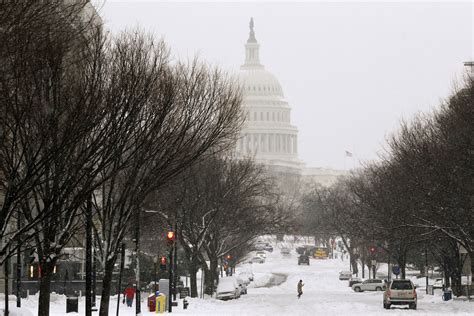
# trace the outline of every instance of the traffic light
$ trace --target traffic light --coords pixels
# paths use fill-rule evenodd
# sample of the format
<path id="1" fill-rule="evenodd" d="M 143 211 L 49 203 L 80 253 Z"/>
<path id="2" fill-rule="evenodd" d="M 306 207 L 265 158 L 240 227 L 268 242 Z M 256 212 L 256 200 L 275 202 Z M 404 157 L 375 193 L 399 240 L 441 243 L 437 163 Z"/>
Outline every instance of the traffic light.
<path id="1" fill-rule="evenodd" d="M 227 255 L 226 257 L 227 261 L 230 261 L 232 259 L 231 255 Z"/>
<path id="2" fill-rule="evenodd" d="M 369 249 L 369 251 L 371 254 L 375 254 L 376 250 L 376 247 L 375 246 L 371 246 Z"/>
<path id="3" fill-rule="evenodd" d="M 167 240 L 169 244 L 173 244 L 175 239 L 175 232 L 173 231 L 168 231 L 167 234 Z"/>
<path id="4" fill-rule="evenodd" d="M 167 264 L 167 260 L 165 256 L 162 256 L 160 259 L 160 270 L 166 270 Z"/>

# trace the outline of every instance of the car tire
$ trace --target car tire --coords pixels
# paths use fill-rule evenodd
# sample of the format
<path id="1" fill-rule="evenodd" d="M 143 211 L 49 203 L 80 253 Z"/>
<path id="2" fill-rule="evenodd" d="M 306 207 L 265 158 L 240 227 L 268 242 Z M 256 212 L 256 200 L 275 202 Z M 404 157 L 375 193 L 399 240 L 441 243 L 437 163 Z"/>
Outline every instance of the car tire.
<path id="1" fill-rule="evenodd" d="M 376 291 L 382 291 L 382 288 L 380 287 L 376 287 Z"/>
<path id="2" fill-rule="evenodd" d="M 361 292 L 361 288 L 359 287 L 355 287 L 354 290 L 356 292 Z"/>
<path id="3" fill-rule="evenodd" d="M 411 309 L 416 310 L 417 308 L 417 304 L 415 303 L 413 303 L 409 305 L 409 309 Z"/>
<path id="4" fill-rule="evenodd" d="M 390 309 L 391 305 L 389 304 L 385 304 L 384 302 L 384 308 L 386 309 Z"/>

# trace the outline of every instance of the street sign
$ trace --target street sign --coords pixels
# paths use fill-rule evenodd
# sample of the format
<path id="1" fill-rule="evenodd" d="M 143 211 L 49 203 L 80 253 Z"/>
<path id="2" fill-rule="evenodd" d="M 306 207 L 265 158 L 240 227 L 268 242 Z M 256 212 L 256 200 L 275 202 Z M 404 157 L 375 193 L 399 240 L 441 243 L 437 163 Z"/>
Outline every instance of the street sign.
<path id="1" fill-rule="evenodd" d="M 180 299 L 184 298 L 190 295 L 189 292 L 190 294 L 190 288 L 188 287 L 181 287 L 179 291 Z"/>
<path id="2" fill-rule="evenodd" d="M 376 264 L 376 260 L 372 260 L 371 263 L 372 266 L 375 266 Z"/>
<path id="3" fill-rule="evenodd" d="M 392 273 L 396 275 L 399 275 L 400 273 L 400 267 L 398 266 L 393 266 L 392 269 Z"/>

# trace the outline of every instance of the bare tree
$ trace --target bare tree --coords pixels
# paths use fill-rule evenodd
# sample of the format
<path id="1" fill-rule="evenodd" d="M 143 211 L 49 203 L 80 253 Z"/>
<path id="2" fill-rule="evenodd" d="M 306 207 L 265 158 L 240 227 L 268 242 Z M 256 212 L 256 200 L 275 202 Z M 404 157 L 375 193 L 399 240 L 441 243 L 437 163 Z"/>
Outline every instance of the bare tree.
<path id="1" fill-rule="evenodd" d="M 136 33 L 132 35 L 123 34 L 115 44 L 112 60 L 112 65 L 120 65 L 114 72 L 128 74 L 126 80 L 121 84 L 125 86 L 135 83 L 135 93 L 142 94 L 142 102 L 136 123 L 131 132 L 134 136 L 130 140 L 133 154 L 125 151 L 116 156 L 117 165 L 113 164 L 102 175 L 109 180 L 103 182 L 101 189 L 94 192 L 94 203 L 97 214 L 95 230 L 99 247 L 100 260 L 104 268 L 104 275 L 100 314 L 107 315 L 113 268 L 123 240 L 132 223 L 131 218 L 140 216 L 139 212 L 149 193 L 156 190 L 188 168 L 210 149 L 217 151 L 223 150 L 232 144 L 242 121 L 240 113 L 241 97 L 239 87 L 227 76 L 219 70 L 213 70 L 197 61 L 187 64 L 169 65 L 166 48 L 162 42 L 154 43 L 152 39 Z M 132 71 L 121 65 L 132 65 L 136 71 Z M 121 167 L 123 158 L 129 162 Z M 108 176 L 111 171 L 114 176 Z"/>

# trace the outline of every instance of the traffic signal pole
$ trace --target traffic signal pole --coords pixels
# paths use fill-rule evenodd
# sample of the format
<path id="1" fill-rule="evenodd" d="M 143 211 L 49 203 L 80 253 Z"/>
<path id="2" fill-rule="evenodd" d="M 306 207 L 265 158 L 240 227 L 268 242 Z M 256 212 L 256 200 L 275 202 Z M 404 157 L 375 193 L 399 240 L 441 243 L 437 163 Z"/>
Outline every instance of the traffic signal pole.
<path id="1" fill-rule="evenodd" d="M 173 278 L 173 246 L 170 247 L 169 256 L 169 287 L 168 306 L 168 312 L 171 313 L 172 311 L 172 292 L 173 286 L 172 288 Z"/>
<path id="2" fill-rule="evenodd" d="M 167 236 L 167 241 L 170 248 L 169 251 L 169 287 L 168 308 L 168 312 L 170 313 L 172 312 L 173 292 L 174 275 L 173 271 L 175 266 L 173 259 L 173 255 L 175 244 L 175 232 L 173 231 L 168 231 Z M 175 299 L 176 297 L 174 293 Z"/>
<path id="3" fill-rule="evenodd" d="M 141 304 L 140 285 L 140 261 L 139 257 L 140 249 L 140 245 L 139 241 L 140 237 L 140 209 L 138 209 L 138 213 L 136 221 L 135 243 L 136 261 L 136 315 L 141 315 Z"/>

